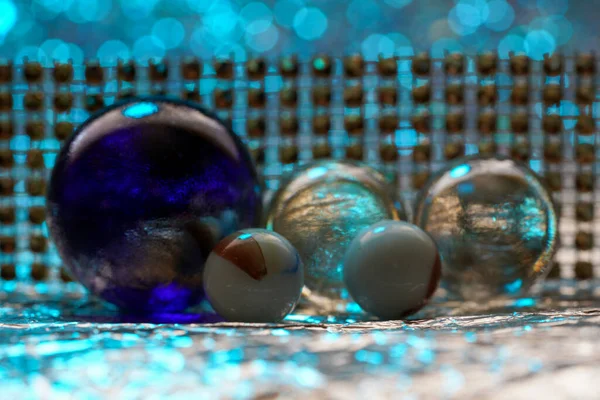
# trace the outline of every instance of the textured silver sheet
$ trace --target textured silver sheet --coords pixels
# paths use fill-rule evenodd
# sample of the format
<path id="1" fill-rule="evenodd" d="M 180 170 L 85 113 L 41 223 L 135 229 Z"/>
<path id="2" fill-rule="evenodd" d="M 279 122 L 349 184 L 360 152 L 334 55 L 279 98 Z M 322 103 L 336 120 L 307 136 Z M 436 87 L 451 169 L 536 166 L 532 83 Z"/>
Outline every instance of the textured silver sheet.
<path id="1" fill-rule="evenodd" d="M 338 318 L 291 316 L 284 324 L 270 325 L 215 323 L 162 324 L 141 322 L 118 316 L 113 312 L 76 295 L 45 295 L 34 299 L 22 294 L 5 296 L 0 307 L 0 399 L 109 398 L 148 399 L 279 398 L 304 399 L 453 398 L 468 399 L 597 398 L 596 379 L 600 374 L 600 301 L 590 299 L 594 288 L 578 288 L 563 281 L 560 295 L 547 286 L 543 297 L 520 299 L 509 304 L 470 305 L 440 304 L 426 308 L 413 322 L 391 322 L 362 321 L 359 317 Z M 189 314 L 181 317 L 181 321 L 210 321 L 212 317 Z"/>

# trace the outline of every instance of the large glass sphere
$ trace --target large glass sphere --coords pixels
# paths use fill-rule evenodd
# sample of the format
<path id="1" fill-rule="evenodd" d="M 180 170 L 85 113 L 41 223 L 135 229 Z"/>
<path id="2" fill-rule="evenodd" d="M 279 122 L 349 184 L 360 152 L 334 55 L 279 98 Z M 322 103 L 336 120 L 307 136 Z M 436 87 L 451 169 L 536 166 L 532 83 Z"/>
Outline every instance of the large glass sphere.
<path id="1" fill-rule="evenodd" d="M 320 161 L 308 165 L 295 172 L 283 185 L 271 202 L 267 217 L 267 228 L 279 233 L 288 239 L 299 252 L 305 267 L 305 299 L 316 308 L 316 312 L 346 311 L 345 307 L 349 298 L 343 282 L 343 260 L 347 247 L 360 230 L 384 219 L 399 219 L 399 203 L 394 201 L 394 196 L 389 185 L 384 176 L 375 170 L 362 164 L 337 161 Z"/>
<path id="2" fill-rule="evenodd" d="M 221 238 L 239 229 L 254 226 L 260 222 L 261 196 L 257 176 L 249 155 L 241 142 L 222 122 L 198 108 L 186 103 L 161 99 L 140 99 L 118 104 L 89 119 L 64 145 L 57 159 L 51 178 L 47 200 L 49 228 L 63 261 L 77 279 L 93 293 L 125 309 L 146 313 L 182 310 L 202 300 L 202 273 L 205 260 Z"/>
<path id="3" fill-rule="evenodd" d="M 516 296 L 525 293 L 537 279 L 543 277 L 549 269 L 557 238 L 557 220 L 550 196 L 536 176 L 529 168 L 510 159 L 490 158 L 467 158 L 461 162 L 451 165 L 432 178 L 424 188 L 417 203 L 415 214 L 416 223 L 429 233 L 437 243 L 442 259 L 442 285 L 450 296 L 468 300 L 478 300 L 500 296 Z"/>

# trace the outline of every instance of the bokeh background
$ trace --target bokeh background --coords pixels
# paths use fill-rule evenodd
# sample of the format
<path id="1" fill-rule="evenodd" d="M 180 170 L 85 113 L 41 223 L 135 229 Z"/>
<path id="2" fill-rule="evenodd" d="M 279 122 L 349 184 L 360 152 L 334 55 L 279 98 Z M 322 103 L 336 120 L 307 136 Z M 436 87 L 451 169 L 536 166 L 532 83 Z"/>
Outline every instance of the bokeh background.
<path id="1" fill-rule="evenodd" d="M 600 38 L 597 27 L 598 9 L 591 0 L 346 0 L 338 1 L 316 0 L 56 0 L 0 0 L 0 57 L 19 60 L 24 58 L 49 63 L 51 59 L 66 60 L 70 58 L 77 65 L 85 58 L 96 57 L 105 65 L 115 64 L 117 58 L 131 58 L 143 62 L 153 57 L 193 55 L 203 58 L 234 55 L 237 60 L 243 60 L 250 54 L 259 52 L 270 56 L 291 53 L 307 56 L 321 51 L 337 55 L 362 51 L 367 58 L 374 58 L 378 55 L 407 55 L 430 49 L 435 57 L 442 55 L 445 49 L 470 53 L 485 50 L 498 50 L 501 57 L 507 57 L 509 51 L 522 51 L 535 59 L 541 59 L 544 53 L 556 50 L 572 51 L 595 49 Z"/>

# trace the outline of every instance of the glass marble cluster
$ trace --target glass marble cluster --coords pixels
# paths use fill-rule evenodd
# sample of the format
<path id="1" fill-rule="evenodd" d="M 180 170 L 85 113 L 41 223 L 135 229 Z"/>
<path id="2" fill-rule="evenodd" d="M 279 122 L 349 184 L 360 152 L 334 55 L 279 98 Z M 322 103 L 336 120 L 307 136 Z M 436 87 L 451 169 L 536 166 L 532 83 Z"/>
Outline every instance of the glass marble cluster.
<path id="1" fill-rule="evenodd" d="M 348 245 L 360 230 L 384 219 L 399 219 L 402 212 L 399 203 L 395 202 L 390 186 L 382 174 L 369 167 L 358 163 L 335 161 L 320 161 L 308 165 L 295 172 L 280 189 L 271 202 L 267 217 L 267 228 L 283 235 L 297 248 L 305 267 L 305 293 L 308 301 L 320 311 L 328 312 L 337 311 L 349 300 L 343 281 L 343 259 Z"/>
<path id="2" fill-rule="evenodd" d="M 416 223 L 432 235 L 440 251 L 443 264 L 443 276 L 442 285 L 451 296 L 468 300 L 480 300 L 498 296 L 515 296 L 525 293 L 536 281 L 548 272 L 557 237 L 557 220 L 551 198 L 534 173 L 525 166 L 509 159 L 491 158 L 471 158 L 445 168 L 424 187 L 417 205 L 415 214 Z"/>
<path id="3" fill-rule="evenodd" d="M 256 225 L 260 219 L 261 192 L 256 173 L 248 153 L 238 138 L 220 121 L 201 109 L 183 102 L 151 98 L 132 100 L 109 107 L 83 124 L 61 150 L 51 177 L 47 201 L 49 228 L 63 261 L 77 279 L 96 295 L 129 311 L 151 313 L 182 310 L 197 303 L 203 298 L 202 275 L 205 260 L 221 238 L 239 229 Z"/>
<path id="4" fill-rule="evenodd" d="M 217 313 L 228 320 L 240 322 L 279 322 L 293 310 L 299 300 L 304 283 L 303 266 L 297 251 L 284 237 L 274 232 L 262 229 L 247 229 L 232 234 L 223 239 L 215 248 L 207 260 L 204 273 L 204 285 L 207 298 Z"/>

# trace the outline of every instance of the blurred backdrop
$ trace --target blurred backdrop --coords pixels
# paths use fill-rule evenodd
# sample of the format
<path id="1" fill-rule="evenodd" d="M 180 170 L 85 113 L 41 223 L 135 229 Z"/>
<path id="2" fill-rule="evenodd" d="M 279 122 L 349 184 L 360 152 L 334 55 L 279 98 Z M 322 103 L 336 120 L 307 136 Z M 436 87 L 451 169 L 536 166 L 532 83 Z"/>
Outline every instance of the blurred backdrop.
<path id="1" fill-rule="evenodd" d="M 275 54 L 296 53 L 304 57 L 316 52 L 339 53 L 362 52 L 371 59 L 380 53 L 384 55 L 409 55 L 419 51 L 431 49 L 435 57 L 441 55 L 445 49 L 472 52 L 497 49 L 502 57 L 506 57 L 509 51 L 523 51 L 535 59 L 541 59 L 544 53 L 558 49 L 567 51 L 595 49 L 599 39 L 597 24 L 599 13 L 594 1 L 580 0 L 272 0 L 0 0 L 0 57 L 43 61 L 72 59 L 77 65 L 85 58 L 97 57 L 104 65 L 111 65 L 119 57 L 145 61 L 153 57 L 192 55 L 204 58 L 233 54 L 240 62 L 253 53 Z"/>

